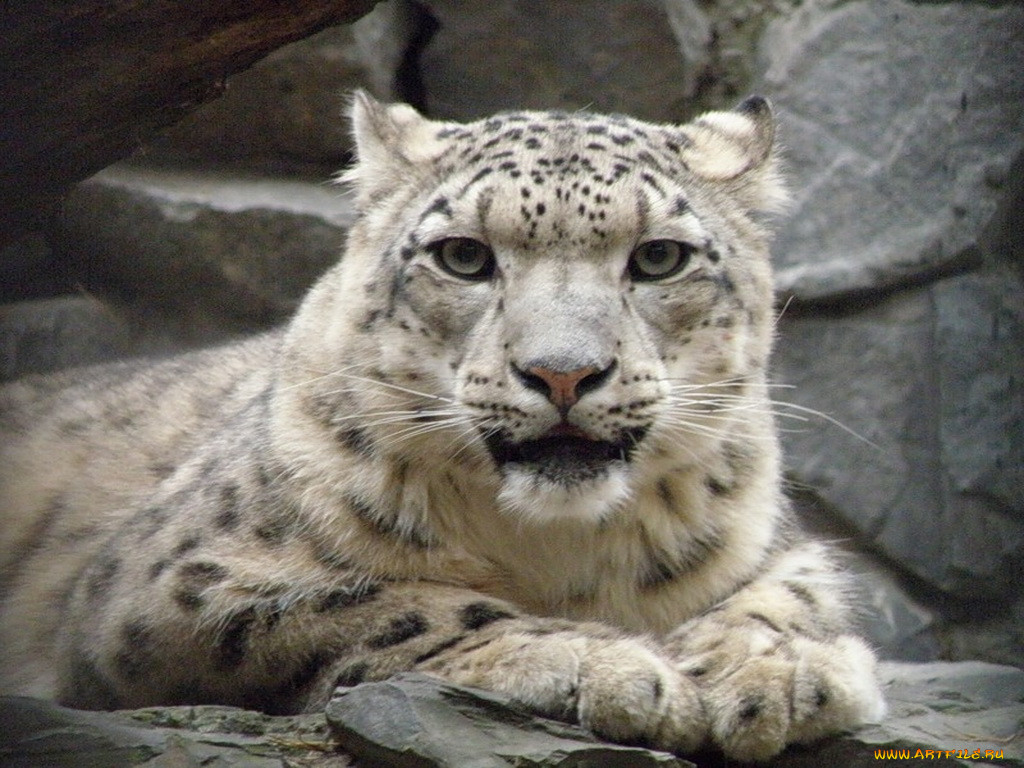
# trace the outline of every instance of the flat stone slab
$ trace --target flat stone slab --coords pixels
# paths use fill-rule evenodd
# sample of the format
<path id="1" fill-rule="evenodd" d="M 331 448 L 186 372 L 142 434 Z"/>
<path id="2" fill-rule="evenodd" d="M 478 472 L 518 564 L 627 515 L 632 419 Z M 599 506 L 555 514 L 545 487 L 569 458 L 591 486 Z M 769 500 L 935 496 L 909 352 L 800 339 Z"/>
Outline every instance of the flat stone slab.
<path id="1" fill-rule="evenodd" d="M 337 751 L 321 714 L 290 717 L 274 717 L 235 708 L 212 706 L 154 708 L 125 712 L 94 712 L 69 709 L 44 701 L 23 697 L 0 697 L 0 767 L 7 768 L 190 768 L 201 766 L 262 768 L 346 768 L 352 764 L 348 757 Z"/>
<path id="2" fill-rule="evenodd" d="M 353 756 L 361 767 L 390 766 L 400 768 L 739 768 L 715 753 L 692 756 L 691 761 L 662 752 L 602 742 L 580 727 L 534 716 L 499 695 L 451 685 L 422 675 L 406 674 L 384 682 L 339 689 L 323 714 L 278 718 L 230 707 L 208 706 L 155 708 L 109 713 L 76 711 L 25 697 L 0 697 L 0 765 L 4 768 L 122 768 L 128 766 L 252 766 L 262 768 L 349 768 Z M 1024 670 L 979 662 L 925 664 L 883 663 L 879 669 L 891 711 L 882 724 L 866 727 L 856 733 L 789 750 L 765 765 L 771 768 L 864 768 L 883 762 L 896 765 L 1024 766 Z"/>
<path id="3" fill-rule="evenodd" d="M 583 728 L 535 716 L 499 695 L 447 684 L 423 675 L 407 674 L 382 682 L 338 690 L 327 708 L 327 719 L 342 747 L 363 761 L 402 768 L 505 768 L 509 766 L 565 768 L 696 768 L 694 764 L 667 753 L 601 742 Z"/>

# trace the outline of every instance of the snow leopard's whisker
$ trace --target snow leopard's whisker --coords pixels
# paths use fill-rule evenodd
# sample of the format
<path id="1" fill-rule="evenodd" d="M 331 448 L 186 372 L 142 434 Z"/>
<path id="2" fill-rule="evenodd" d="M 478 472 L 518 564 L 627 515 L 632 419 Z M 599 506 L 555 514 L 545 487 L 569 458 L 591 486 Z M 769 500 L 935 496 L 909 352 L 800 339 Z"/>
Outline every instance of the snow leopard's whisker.
<path id="1" fill-rule="evenodd" d="M 393 423 L 405 421 L 420 423 L 437 418 L 463 415 L 461 411 L 453 409 L 418 408 L 420 409 L 378 411 L 366 411 L 358 413 L 332 417 L 331 422 L 337 424 L 349 421 L 364 421 L 365 426 L 374 426 L 380 424 Z"/>
<path id="2" fill-rule="evenodd" d="M 365 365 L 354 365 L 327 372 L 318 372 L 310 378 L 302 381 L 279 387 L 278 391 L 283 392 L 302 387 L 307 386 L 331 377 L 345 374 L 345 372 L 359 367 L 365 367 Z"/>
<path id="3" fill-rule="evenodd" d="M 432 432 L 445 431 L 462 426 L 468 428 L 473 426 L 471 419 L 467 415 L 459 413 L 442 416 L 430 422 L 418 422 L 408 423 L 403 427 L 389 432 L 380 443 L 384 446 L 392 446 Z M 386 424 L 402 424 L 402 420 L 394 419 Z"/>
<path id="4" fill-rule="evenodd" d="M 688 401 L 687 405 L 700 405 L 702 410 L 693 410 L 692 415 L 699 415 L 704 418 L 710 418 L 716 413 L 731 413 L 740 411 L 766 414 L 795 421 L 810 422 L 815 418 L 821 419 L 835 426 L 860 441 L 875 448 L 880 449 L 878 445 L 832 416 L 819 410 L 788 401 L 771 398 L 766 406 L 756 399 L 749 396 L 693 390 L 686 392 L 685 397 Z M 670 408 L 677 407 L 685 402 L 680 398 L 672 398 Z M 791 385 L 776 385 L 780 387 L 791 388 Z"/>
<path id="5" fill-rule="evenodd" d="M 453 398 L 427 392 L 366 376 L 359 376 L 352 374 L 339 372 L 335 374 L 353 380 L 375 385 L 423 398 L 453 404 L 457 401 Z"/>

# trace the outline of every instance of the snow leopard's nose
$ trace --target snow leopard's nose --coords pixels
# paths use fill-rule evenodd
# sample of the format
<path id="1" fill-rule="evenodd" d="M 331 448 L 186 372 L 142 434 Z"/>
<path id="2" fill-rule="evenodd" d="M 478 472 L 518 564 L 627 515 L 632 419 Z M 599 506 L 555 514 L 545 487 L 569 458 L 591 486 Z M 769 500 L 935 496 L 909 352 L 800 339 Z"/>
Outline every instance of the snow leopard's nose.
<path id="1" fill-rule="evenodd" d="M 570 370 L 561 370 L 541 364 L 529 365 L 522 369 L 515 365 L 511 366 L 518 379 L 528 388 L 543 394 L 555 405 L 564 417 L 568 411 L 583 395 L 600 387 L 610 376 L 616 365 L 614 360 L 603 369 L 595 365 L 590 365 Z"/>

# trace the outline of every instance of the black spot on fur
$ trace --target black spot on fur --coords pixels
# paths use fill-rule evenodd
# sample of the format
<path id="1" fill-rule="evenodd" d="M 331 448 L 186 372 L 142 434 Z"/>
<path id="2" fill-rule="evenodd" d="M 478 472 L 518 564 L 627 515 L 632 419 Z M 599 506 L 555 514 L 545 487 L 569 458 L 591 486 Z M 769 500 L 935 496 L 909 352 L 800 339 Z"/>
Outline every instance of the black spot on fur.
<path id="1" fill-rule="evenodd" d="M 661 195 L 665 194 L 664 190 L 660 184 L 653 175 L 645 172 L 641 174 L 641 179 Z"/>
<path id="2" fill-rule="evenodd" d="M 752 697 L 741 702 L 740 709 L 738 714 L 741 721 L 749 721 L 755 719 L 761 714 L 763 707 L 763 700 L 759 697 Z"/>
<path id="3" fill-rule="evenodd" d="M 225 531 L 233 531 L 237 529 L 240 519 L 240 511 L 238 498 L 239 487 L 235 484 L 227 484 L 219 489 L 217 502 L 218 506 L 214 521 L 215 526 L 219 529 Z"/>
<path id="4" fill-rule="evenodd" d="M 193 561 L 181 565 L 178 570 L 178 574 L 181 579 L 194 584 L 209 585 L 225 580 L 229 574 L 229 570 L 224 566 L 217 563 L 204 561 Z"/>
<path id="5" fill-rule="evenodd" d="M 723 447 L 724 458 L 730 470 L 735 483 L 742 484 L 753 472 L 756 458 L 752 448 L 739 443 L 726 443 Z"/>
<path id="6" fill-rule="evenodd" d="M 136 515 L 132 522 L 139 524 L 139 539 L 145 540 L 150 538 L 163 528 L 168 519 L 168 512 L 163 508 L 156 506 L 152 506 L 146 508 Z"/>
<path id="7" fill-rule="evenodd" d="M 176 470 L 176 465 L 164 462 L 155 462 L 149 465 L 150 472 L 159 480 L 162 480 L 168 477 Z"/>
<path id="8" fill-rule="evenodd" d="M 815 706 L 819 708 L 823 707 L 828 704 L 831 698 L 829 692 L 825 689 L 819 687 L 815 689 Z"/>
<path id="9" fill-rule="evenodd" d="M 725 543 L 721 536 L 713 530 L 693 538 L 676 552 L 664 554 L 652 554 L 650 561 L 639 579 L 639 587 L 643 590 L 656 588 L 687 575 L 709 560 Z"/>
<path id="10" fill-rule="evenodd" d="M 722 272 L 713 276 L 712 280 L 722 293 L 727 293 L 731 294 L 736 292 L 736 287 L 730 276 L 726 272 Z"/>
<path id="11" fill-rule="evenodd" d="M 334 682 L 334 687 L 351 687 L 359 684 L 363 682 L 369 669 L 368 664 L 362 660 L 347 667 L 339 673 Z"/>
<path id="12" fill-rule="evenodd" d="M 321 651 L 313 654 L 299 664 L 285 680 L 270 691 L 262 691 L 255 708 L 270 715 L 285 715 L 294 713 L 296 703 L 307 691 L 310 685 L 334 659 L 332 654 L 326 651 Z"/>
<path id="13" fill-rule="evenodd" d="M 486 602 L 476 602 L 464 606 L 459 612 L 459 616 L 462 626 L 468 630 L 477 630 L 496 621 L 505 619 L 516 618 L 513 614 L 496 605 Z"/>
<path id="14" fill-rule="evenodd" d="M 672 581 L 676 578 L 676 570 L 672 564 L 661 559 L 656 559 L 649 564 L 648 569 L 641 578 L 640 583 L 640 589 L 651 589 Z"/>
<path id="15" fill-rule="evenodd" d="M 201 536 L 197 533 L 192 533 L 184 538 L 177 544 L 172 552 L 172 557 L 179 557 L 198 548 L 201 543 Z"/>
<path id="16" fill-rule="evenodd" d="M 205 604 L 205 600 L 200 591 L 190 586 L 182 586 L 174 591 L 172 596 L 175 602 L 183 609 L 190 612 L 198 610 Z"/>
<path id="17" fill-rule="evenodd" d="M 127 680 L 138 680 L 154 664 L 153 643 L 153 629 L 141 621 L 136 620 L 129 622 L 122 627 L 120 641 L 120 647 L 114 658 L 114 665 L 118 675 Z"/>
<path id="18" fill-rule="evenodd" d="M 782 630 L 777 624 L 761 613 L 753 612 L 749 612 L 745 615 L 750 619 L 765 625 L 774 631 L 781 634 Z"/>
<path id="19" fill-rule="evenodd" d="M 358 427 L 351 427 L 337 431 L 337 439 L 343 446 L 365 458 L 372 458 L 374 455 L 374 450 L 373 441 L 365 431 Z"/>
<path id="20" fill-rule="evenodd" d="M 121 566 L 121 560 L 116 556 L 106 555 L 91 568 L 86 587 L 86 597 L 90 600 L 94 600 L 110 589 Z"/>
<path id="21" fill-rule="evenodd" d="M 283 511 L 277 510 L 265 516 L 253 529 L 253 533 L 265 544 L 275 547 L 281 545 L 289 536 L 292 532 L 292 521 Z"/>
<path id="22" fill-rule="evenodd" d="M 413 660 L 413 663 L 418 665 L 431 659 L 439 655 L 445 651 L 457 645 L 466 638 L 466 635 L 457 635 L 442 642 L 434 646 Z"/>
<path id="23" fill-rule="evenodd" d="M 359 330 L 364 333 L 372 331 L 383 313 L 378 309 L 372 309 L 367 314 L 359 326 Z"/>
<path id="24" fill-rule="evenodd" d="M 423 634 L 429 630 L 429 625 L 423 615 L 417 612 L 409 612 L 392 620 L 387 630 L 367 641 L 367 646 L 374 649 L 381 649 L 398 645 Z"/>
<path id="25" fill-rule="evenodd" d="M 319 546 L 316 546 L 314 550 L 314 556 L 319 563 L 332 570 L 342 571 L 346 571 L 351 569 L 352 564 L 350 560 L 341 554 L 334 550 Z"/>
<path id="26" fill-rule="evenodd" d="M 436 213 L 450 219 L 453 215 L 453 211 L 447 198 L 442 195 L 434 200 L 421 217 L 421 221 L 427 218 L 428 216 Z"/>
<path id="27" fill-rule="evenodd" d="M 371 582 L 355 587 L 349 587 L 336 589 L 329 592 L 320 599 L 315 609 L 318 613 L 322 613 L 341 609 L 370 602 L 379 594 L 382 588 L 380 584 Z"/>
<path id="28" fill-rule="evenodd" d="M 652 697 L 655 703 L 660 702 L 664 694 L 664 687 L 661 678 L 655 678 L 652 683 Z"/>
<path id="29" fill-rule="evenodd" d="M 675 495 L 667 478 L 663 478 L 658 481 L 656 488 L 659 496 L 667 511 L 671 514 L 676 514 L 677 510 Z"/>
<path id="30" fill-rule="evenodd" d="M 169 559 L 160 559 L 151 565 L 148 571 L 150 581 L 156 580 L 167 568 L 171 564 Z"/>
<path id="31" fill-rule="evenodd" d="M 411 526 L 405 526 L 399 525 L 397 511 L 383 510 L 364 499 L 355 495 L 350 495 L 345 499 L 354 515 L 361 521 L 383 535 L 420 549 L 427 549 L 432 546 L 433 541 L 430 535 Z"/>
<path id="32" fill-rule="evenodd" d="M 477 182 L 493 172 L 493 168 L 489 167 L 484 167 L 479 171 L 475 174 L 469 182 L 467 186 Z"/>
<path id="33" fill-rule="evenodd" d="M 69 667 L 70 679 L 68 687 L 70 694 L 62 697 L 58 703 L 68 706 L 92 710 L 113 710 L 121 707 L 121 702 L 115 690 L 101 673 L 93 660 L 80 648 L 76 646 L 71 651 Z"/>
<path id="34" fill-rule="evenodd" d="M 790 581 L 785 581 L 781 584 L 786 590 L 812 610 L 817 610 L 819 606 L 817 599 L 807 587 L 801 584 Z"/>
<path id="35" fill-rule="evenodd" d="M 184 564 L 178 570 L 178 584 L 173 594 L 173 598 L 180 607 L 187 611 L 193 611 L 199 609 L 205 602 L 202 592 L 209 586 L 224 580 L 230 575 L 227 568 L 216 563 L 196 561 Z"/>
<path id="36" fill-rule="evenodd" d="M 704 480 L 705 485 L 714 496 L 725 496 L 731 493 L 733 489 L 718 479 L 709 475 Z"/>
<path id="37" fill-rule="evenodd" d="M 241 665 L 244 660 L 247 649 L 250 631 L 257 617 L 256 609 L 250 606 L 230 616 L 217 640 L 214 655 L 214 661 L 217 668 L 221 670 L 233 669 Z"/>

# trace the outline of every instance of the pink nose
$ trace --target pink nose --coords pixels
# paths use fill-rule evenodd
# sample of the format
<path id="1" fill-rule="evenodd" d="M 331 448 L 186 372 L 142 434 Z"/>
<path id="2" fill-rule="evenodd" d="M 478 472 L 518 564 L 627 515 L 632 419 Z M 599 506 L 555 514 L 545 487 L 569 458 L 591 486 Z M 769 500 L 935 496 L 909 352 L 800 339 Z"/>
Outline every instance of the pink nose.
<path id="1" fill-rule="evenodd" d="M 570 371 L 557 371 L 542 367 L 536 366 L 526 369 L 528 373 L 544 382 L 548 387 L 547 397 L 563 414 L 579 400 L 577 389 L 580 382 L 588 377 L 601 372 L 596 366 L 589 366 Z"/>

